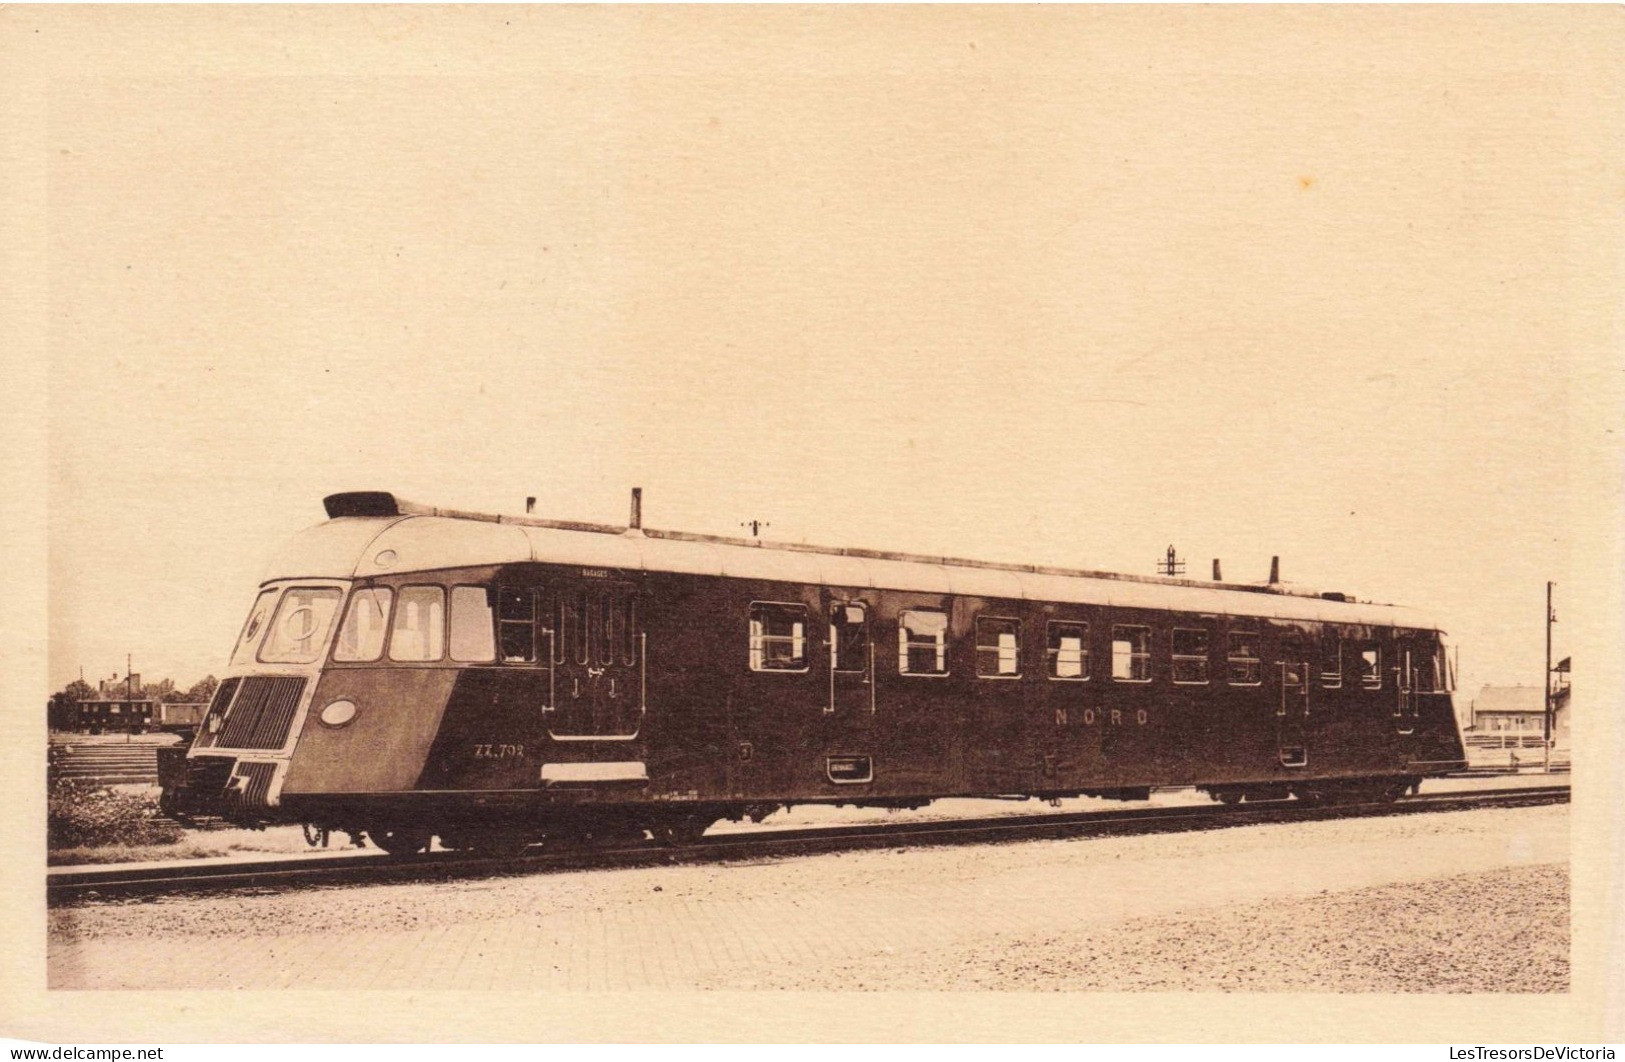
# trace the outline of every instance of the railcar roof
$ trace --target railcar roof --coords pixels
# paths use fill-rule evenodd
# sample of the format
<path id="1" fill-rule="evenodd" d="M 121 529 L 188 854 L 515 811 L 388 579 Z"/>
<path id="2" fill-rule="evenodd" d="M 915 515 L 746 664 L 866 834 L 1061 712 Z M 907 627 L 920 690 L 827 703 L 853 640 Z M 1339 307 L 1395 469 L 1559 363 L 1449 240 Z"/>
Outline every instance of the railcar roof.
<path id="1" fill-rule="evenodd" d="M 1435 629 L 1435 625 L 1416 611 L 1396 606 L 1333 599 L 1276 585 L 1233 584 L 988 562 L 857 549 L 842 549 L 675 532 L 443 510 L 401 501 L 381 492 L 333 495 L 325 501 L 332 518 L 297 535 L 273 562 L 265 581 L 293 578 L 348 578 L 526 562 L 554 563 L 609 570 L 668 572 L 867 588 L 1255 616 L 1295 620 Z"/>

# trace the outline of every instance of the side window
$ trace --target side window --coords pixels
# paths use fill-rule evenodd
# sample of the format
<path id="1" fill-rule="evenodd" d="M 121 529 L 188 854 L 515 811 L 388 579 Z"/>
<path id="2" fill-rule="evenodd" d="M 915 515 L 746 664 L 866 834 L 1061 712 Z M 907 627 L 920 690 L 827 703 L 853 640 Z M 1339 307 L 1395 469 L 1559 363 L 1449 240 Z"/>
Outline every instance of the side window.
<path id="1" fill-rule="evenodd" d="M 1172 633 L 1172 674 L 1174 683 L 1189 684 L 1206 684 L 1209 680 L 1209 632 L 1204 629 L 1176 629 Z"/>
<path id="2" fill-rule="evenodd" d="M 1228 633 L 1227 669 L 1229 685 L 1259 685 L 1261 681 L 1260 641 L 1257 632 L 1233 631 Z"/>
<path id="3" fill-rule="evenodd" d="M 1113 625 L 1112 630 L 1112 677 L 1117 681 L 1150 682 L 1150 628 L 1136 625 Z"/>
<path id="4" fill-rule="evenodd" d="M 1377 689 L 1381 687 L 1381 657 L 1380 648 L 1372 647 L 1361 651 L 1360 658 L 1360 676 L 1362 687 L 1369 689 Z"/>
<path id="5" fill-rule="evenodd" d="M 376 661 L 382 653 L 385 641 L 386 625 L 392 598 L 392 590 L 382 587 L 359 589 L 351 597 L 340 631 L 334 654 L 334 660 L 345 662 Z"/>
<path id="6" fill-rule="evenodd" d="M 1342 684 L 1342 643 L 1337 633 L 1327 631 L 1322 634 L 1321 645 L 1321 672 L 1320 679 L 1322 687 L 1328 689 L 1340 688 Z"/>
<path id="7" fill-rule="evenodd" d="M 401 589 L 391 634 L 389 653 L 391 659 L 406 662 L 440 660 L 443 654 L 444 626 L 444 590 L 437 586 L 412 586 Z"/>
<path id="8" fill-rule="evenodd" d="M 465 662 L 492 662 L 495 656 L 494 619 L 488 589 L 481 586 L 457 586 L 452 589 L 451 604 L 450 652 L 453 660 Z"/>
<path id="9" fill-rule="evenodd" d="M 530 588 L 501 587 L 499 591 L 499 605 L 501 650 L 503 662 L 518 663 L 534 662 L 539 658 L 535 627 L 535 594 Z"/>
<path id="10" fill-rule="evenodd" d="M 831 627 L 832 665 L 835 670 L 844 673 L 863 673 L 867 671 L 869 660 L 869 642 L 867 630 L 867 609 L 862 603 L 841 603 L 832 606 L 830 623 Z"/>
<path id="11" fill-rule="evenodd" d="M 267 626 L 272 605 L 281 591 L 278 587 L 261 592 L 256 599 L 246 620 L 237 645 L 233 652 L 232 663 L 236 664 L 246 662 L 252 658 L 252 654 Z"/>
<path id="12" fill-rule="evenodd" d="M 1083 623 L 1052 621 L 1048 623 L 1047 674 L 1054 679 L 1085 680 L 1089 677 L 1088 626 Z"/>
<path id="13" fill-rule="evenodd" d="M 1013 619 L 979 616 L 976 621 L 976 674 L 983 677 L 1019 677 L 1019 621 Z"/>
<path id="14" fill-rule="evenodd" d="M 946 643 L 947 617 L 945 613 L 934 611 L 908 610 L 900 613 L 898 620 L 899 644 L 899 674 L 946 675 Z"/>
<path id="15" fill-rule="evenodd" d="M 805 671 L 808 667 L 806 634 L 807 626 L 807 609 L 798 604 L 756 602 L 750 606 L 749 662 L 752 671 Z"/>

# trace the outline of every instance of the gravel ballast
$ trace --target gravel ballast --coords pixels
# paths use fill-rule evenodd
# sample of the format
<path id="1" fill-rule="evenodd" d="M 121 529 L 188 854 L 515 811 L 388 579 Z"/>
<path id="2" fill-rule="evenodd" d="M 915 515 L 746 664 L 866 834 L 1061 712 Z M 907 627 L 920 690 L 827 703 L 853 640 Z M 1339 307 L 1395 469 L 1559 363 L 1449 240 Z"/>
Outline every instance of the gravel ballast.
<path id="1" fill-rule="evenodd" d="M 760 989 L 855 990 L 915 989 L 1553 992 L 1567 988 L 1568 807 L 1550 806 L 1251 826 L 1221 831 L 844 852 L 760 861 L 579 870 L 469 881 L 312 888 L 84 905 L 49 912 L 49 982 L 53 988 L 187 988 Z"/>

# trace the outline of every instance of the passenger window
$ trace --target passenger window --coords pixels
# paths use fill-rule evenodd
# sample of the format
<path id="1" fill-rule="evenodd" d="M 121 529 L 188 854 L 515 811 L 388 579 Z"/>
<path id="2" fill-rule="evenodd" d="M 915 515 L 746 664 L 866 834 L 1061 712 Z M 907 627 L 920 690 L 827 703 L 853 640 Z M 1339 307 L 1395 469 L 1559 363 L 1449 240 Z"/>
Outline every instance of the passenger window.
<path id="1" fill-rule="evenodd" d="M 1117 681 L 1150 682 L 1150 628 L 1144 626 L 1124 625 L 1114 625 L 1112 629 L 1112 676 Z"/>
<path id="2" fill-rule="evenodd" d="M 1013 619 L 979 616 L 976 621 L 976 667 L 978 675 L 984 677 L 1019 677 L 1019 621 Z"/>
<path id="3" fill-rule="evenodd" d="M 1051 621 L 1048 625 L 1047 670 L 1049 677 L 1056 679 L 1086 680 L 1088 676 L 1088 625 L 1081 623 Z"/>
<path id="4" fill-rule="evenodd" d="M 754 671 L 806 671 L 808 666 L 806 651 L 807 609 L 798 604 L 756 602 L 750 606 L 749 647 L 750 668 Z"/>
<path id="5" fill-rule="evenodd" d="M 513 663 L 533 662 L 539 657 L 535 628 L 535 594 L 530 588 L 502 587 L 499 592 L 499 607 L 502 661 Z"/>
<path id="6" fill-rule="evenodd" d="M 936 611 L 909 610 L 899 613 L 899 674 L 946 675 L 946 643 L 947 615 Z"/>
<path id="7" fill-rule="evenodd" d="M 1327 633 L 1322 635 L 1321 648 L 1321 672 L 1320 679 L 1322 687 L 1328 689 L 1340 688 L 1342 684 L 1341 640 L 1336 634 Z"/>
<path id="8" fill-rule="evenodd" d="M 1261 681 L 1261 664 L 1259 635 L 1255 632 L 1233 631 L 1228 633 L 1228 651 L 1227 656 L 1229 685 L 1259 685 Z"/>
<path id="9" fill-rule="evenodd" d="M 343 621 L 334 653 L 335 660 L 345 662 L 376 661 L 382 653 L 387 627 L 387 619 L 393 595 L 390 589 L 382 587 L 359 589 L 352 596 Z"/>
<path id="10" fill-rule="evenodd" d="M 492 662 L 495 656 L 493 612 L 488 591 L 484 586 L 458 586 L 453 588 L 451 596 L 451 620 L 450 647 L 452 660 L 466 662 Z"/>
<path id="11" fill-rule="evenodd" d="M 862 603 L 839 603 L 831 608 L 831 624 L 832 666 L 837 671 L 845 673 L 864 673 L 868 670 L 869 649 L 867 627 L 867 609 Z"/>
<path id="12" fill-rule="evenodd" d="M 336 588 L 295 587 L 287 590 L 278 606 L 259 654 L 260 661 L 267 663 L 313 663 L 325 650 L 333 618 L 338 609 L 342 593 Z"/>
<path id="13" fill-rule="evenodd" d="M 408 662 L 441 660 L 443 653 L 444 627 L 444 590 L 437 586 L 412 586 L 401 589 L 391 634 L 389 654 L 392 660 Z"/>
<path id="14" fill-rule="evenodd" d="M 1362 651 L 1360 659 L 1360 673 L 1362 686 L 1369 689 L 1377 689 L 1381 687 L 1381 669 L 1380 648 L 1373 647 Z"/>
<path id="15" fill-rule="evenodd" d="M 1202 629 L 1175 629 L 1172 633 L 1172 650 L 1173 682 L 1185 684 L 1206 684 L 1209 680 L 1209 631 Z"/>

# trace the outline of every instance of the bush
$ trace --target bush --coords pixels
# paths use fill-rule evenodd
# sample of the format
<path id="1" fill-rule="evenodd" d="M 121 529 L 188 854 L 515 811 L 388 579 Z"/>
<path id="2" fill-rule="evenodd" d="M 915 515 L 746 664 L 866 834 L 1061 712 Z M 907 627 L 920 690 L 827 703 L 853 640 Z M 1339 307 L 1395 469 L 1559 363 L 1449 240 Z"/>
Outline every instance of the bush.
<path id="1" fill-rule="evenodd" d="M 52 786 L 48 801 L 48 847 L 52 849 L 120 845 L 165 845 L 178 843 L 185 833 L 180 824 L 159 815 L 155 801 L 149 798 L 114 792 L 105 788 L 62 780 Z"/>

